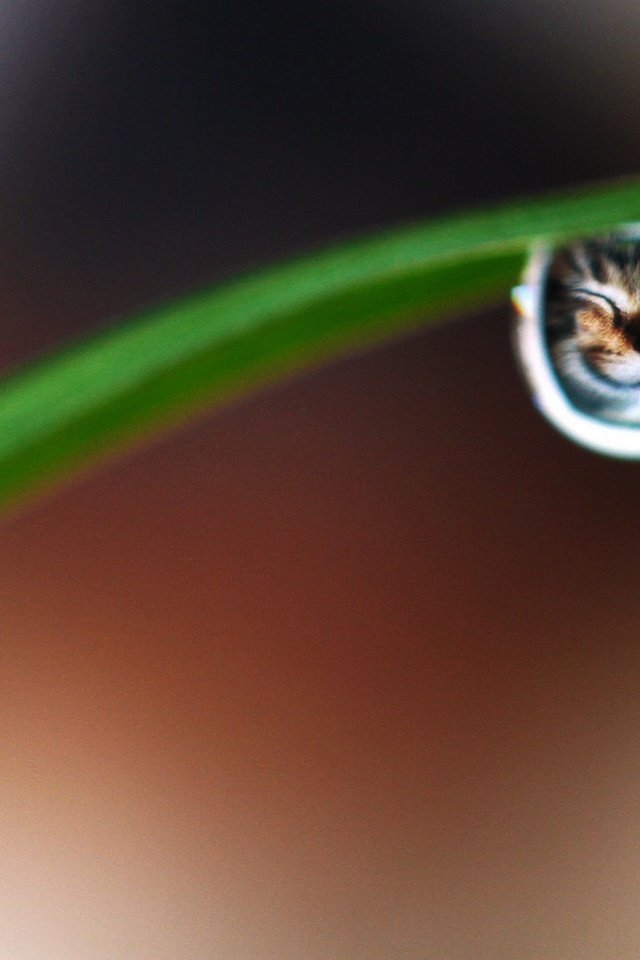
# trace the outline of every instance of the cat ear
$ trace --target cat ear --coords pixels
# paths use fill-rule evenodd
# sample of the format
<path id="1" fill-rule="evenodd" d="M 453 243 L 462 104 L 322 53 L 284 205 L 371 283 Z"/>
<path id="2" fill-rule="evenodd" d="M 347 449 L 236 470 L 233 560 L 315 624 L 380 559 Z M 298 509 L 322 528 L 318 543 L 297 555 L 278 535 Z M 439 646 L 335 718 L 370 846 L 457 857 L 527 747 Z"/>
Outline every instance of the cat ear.
<path id="1" fill-rule="evenodd" d="M 597 373 L 587 361 L 580 340 L 576 316 L 562 328 L 558 323 L 558 305 L 550 299 L 549 291 L 558 287 L 558 251 L 545 247 L 537 247 L 530 255 L 522 284 L 515 288 L 512 297 L 517 312 L 513 336 L 516 356 L 537 408 L 560 431 L 582 446 L 605 455 L 629 459 L 640 459 L 640 385 L 633 383 L 616 383 Z M 606 328 L 614 331 L 613 319 L 615 312 L 612 304 L 584 295 L 581 305 L 586 312 L 582 320 L 595 336 Z M 623 228 L 620 234 L 626 244 L 637 242 L 640 257 L 640 225 Z M 561 255 L 565 265 L 572 260 L 571 249 L 567 248 Z"/>

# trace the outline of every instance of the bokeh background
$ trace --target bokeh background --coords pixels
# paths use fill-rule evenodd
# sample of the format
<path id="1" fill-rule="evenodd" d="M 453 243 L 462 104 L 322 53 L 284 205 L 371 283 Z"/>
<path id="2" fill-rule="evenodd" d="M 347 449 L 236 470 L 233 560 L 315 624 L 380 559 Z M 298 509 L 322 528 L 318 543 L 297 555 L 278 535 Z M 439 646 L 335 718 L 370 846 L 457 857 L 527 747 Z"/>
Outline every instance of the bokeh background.
<path id="1" fill-rule="evenodd" d="M 532 410 L 510 358 L 508 305 L 318 370 L 245 401 L 82 480 L 3 526 L 0 563 L 0 955 L 13 960 L 634 960 L 640 951 L 640 643 L 638 466 L 599 459 L 559 438 Z M 543 188 L 632 172 L 640 167 L 638 50 L 640 8 L 629 0 L 431 2 L 427 0 L 236 0 L 129 3 L 119 0 L 5 0 L 0 9 L 0 291 L 3 371 L 140 308 L 264 263 L 369 229 Z"/>

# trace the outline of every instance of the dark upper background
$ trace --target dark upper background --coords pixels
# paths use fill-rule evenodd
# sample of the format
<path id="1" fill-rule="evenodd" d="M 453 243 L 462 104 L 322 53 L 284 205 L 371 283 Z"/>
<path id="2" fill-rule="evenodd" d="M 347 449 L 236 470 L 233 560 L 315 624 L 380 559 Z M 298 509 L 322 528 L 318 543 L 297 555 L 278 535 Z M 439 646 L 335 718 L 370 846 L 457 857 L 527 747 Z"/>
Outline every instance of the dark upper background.
<path id="1" fill-rule="evenodd" d="M 535 416 L 512 366 L 506 307 L 336 364 L 266 392 L 83 480 L 4 527 L 2 559 L 1 767 L 0 824 L 5 954 L 27 960 L 147 959 L 374 960 L 475 960 L 637 958 L 640 941 L 637 856 L 639 707 L 637 466 L 598 459 L 568 444 Z M 636 171 L 639 165 L 637 52 L 640 14 L 633 3 L 384 2 L 68 3 L 23 0 L 0 10 L 0 207 L 4 369 L 135 309 L 265 262 L 367 229 L 525 192 Z"/>
<path id="2" fill-rule="evenodd" d="M 6 352 L 12 357 L 19 337 L 28 353 L 131 306 L 153 302 L 256 264 L 358 231 L 490 199 L 635 170 L 639 150 L 632 121 L 639 99 L 621 44 L 631 45 L 630 7 L 616 24 L 604 3 L 573 10 L 548 2 L 526 5 L 481 1 L 446 6 L 407 0 L 330 0 L 321 4 L 240 0 L 212 3 L 32 2 L 7 4 L 2 70 L 1 151 L 2 216 L 7 268 L 19 302 L 9 311 L 14 327 Z"/>

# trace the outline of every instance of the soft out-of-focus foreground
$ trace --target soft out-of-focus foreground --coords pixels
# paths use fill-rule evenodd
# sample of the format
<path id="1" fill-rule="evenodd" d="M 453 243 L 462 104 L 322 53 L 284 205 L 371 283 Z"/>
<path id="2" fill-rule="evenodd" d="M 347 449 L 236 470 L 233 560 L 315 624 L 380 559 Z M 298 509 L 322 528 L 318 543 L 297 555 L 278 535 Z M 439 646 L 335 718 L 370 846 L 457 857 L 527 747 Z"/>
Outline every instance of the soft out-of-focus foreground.
<path id="1" fill-rule="evenodd" d="M 378 960 L 636 960 L 640 946 L 640 676 L 637 496 L 640 466 L 599 459 L 569 445 L 535 415 L 513 368 L 506 307 L 349 359 L 253 398 L 80 482 L 3 526 L 0 679 L 0 954 L 12 960 Z M 533 5 L 328 2 L 196 4 L 42 3 L 6 3 L 0 13 L 3 369 L 146 304 L 362 229 L 555 185 L 638 170 L 636 43 L 640 14 L 628 4 Z"/>

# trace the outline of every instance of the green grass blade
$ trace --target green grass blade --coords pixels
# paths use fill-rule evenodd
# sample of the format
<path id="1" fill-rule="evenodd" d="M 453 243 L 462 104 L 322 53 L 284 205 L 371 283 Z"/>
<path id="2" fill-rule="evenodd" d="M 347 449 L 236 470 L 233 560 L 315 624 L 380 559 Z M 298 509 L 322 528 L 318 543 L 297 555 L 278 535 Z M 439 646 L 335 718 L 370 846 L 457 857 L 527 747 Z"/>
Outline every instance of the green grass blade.
<path id="1" fill-rule="evenodd" d="M 640 180 L 633 179 L 511 204 L 380 234 L 249 276 L 139 316 L 120 327 L 42 361 L 0 383 L 0 508 L 29 498 L 36 491 L 142 439 L 177 425 L 199 412 L 254 387 L 351 349 L 388 338 L 399 332 L 449 314 L 503 300 L 519 273 L 531 242 L 601 232 L 619 223 L 640 220 Z"/>

